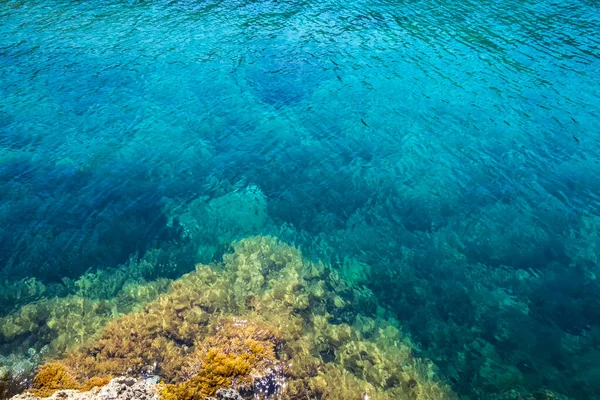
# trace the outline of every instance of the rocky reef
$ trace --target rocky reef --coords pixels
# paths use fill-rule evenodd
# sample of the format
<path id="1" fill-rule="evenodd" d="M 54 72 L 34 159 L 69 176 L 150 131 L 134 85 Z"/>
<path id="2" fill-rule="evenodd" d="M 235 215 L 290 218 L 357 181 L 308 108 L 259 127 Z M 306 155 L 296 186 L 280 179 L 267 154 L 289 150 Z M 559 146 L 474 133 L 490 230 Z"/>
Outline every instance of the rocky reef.
<path id="1" fill-rule="evenodd" d="M 156 386 L 154 381 L 150 379 L 139 379 L 124 377 L 120 377 L 109 381 L 103 385 L 95 386 L 87 390 L 63 389 L 54 392 L 48 399 L 55 400 L 153 400 L 158 400 L 158 395 L 156 391 Z M 43 398 L 38 394 L 32 392 L 29 392 L 13 397 L 13 400 L 37 400 Z"/>
<path id="2" fill-rule="evenodd" d="M 143 307 L 110 319 L 100 318 L 104 326 L 88 339 L 73 346 L 64 346 L 65 351 L 50 358 L 39 368 L 31 384 L 29 396 L 49 396 L 59 390 L 89 390 L 122 376 L 137 378 L 156 376 L 160 378 L 155 391 L 163 399 L 203 399 L 218 396 L 219 389 L 236 389 L 242 398 L 319 399 L 452 399 L 457 397 L 438 376 L 432 362 L 413 356 L 414 344 L 400 331 L 397 321 L 387 316 L 369 290 L 344 279 L 327 265 L 304 258 L 299 250 L 272 237 L 250 237 L 234 243 L 221 262 L 210 265 L 198 265 L 195 270 L 171 282 L 165 293 L 146 303 Z"/>

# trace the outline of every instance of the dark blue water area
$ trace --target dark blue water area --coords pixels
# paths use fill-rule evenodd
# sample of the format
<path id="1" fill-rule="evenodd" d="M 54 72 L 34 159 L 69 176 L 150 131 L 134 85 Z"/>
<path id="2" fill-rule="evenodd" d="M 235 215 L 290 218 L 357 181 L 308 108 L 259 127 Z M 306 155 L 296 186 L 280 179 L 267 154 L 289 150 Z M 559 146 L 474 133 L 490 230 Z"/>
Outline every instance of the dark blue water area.
<path id="1" fill-rule="evenodd" d="M 252 188 L 266 198 L 266 221 L 240 228 L 239 210 L 220 208 L 221 217 L 200 218 L 195 226 L 214 247 L 236 236 L 213 236 L 215 224 L 241 234 L 274 234 L 344 271 L 350 259 L 360 263 L 365 287 L 372 291 L 416 343 L 418 355 L 432 359 L 457 393 L 466 399 L 489 398 L 510 388 L 537 391 L 547 388 L 569 399 L 600 398 L 600 4 L 596 1 L 395 1 L 143 1 L 0 1 L 0 281 L 7 286 L 27 278 L 53 285 L 90 271 L 113 268 L 156 247 L 198 245 L 177 221 L 182 211 L 201 199 L 207 203 Z M 8 314 L 26 300 L 6 295 L 1 314 Z M 193 268 L 193 262 L 207 261 L 198 255 L 169 278 Z"/>

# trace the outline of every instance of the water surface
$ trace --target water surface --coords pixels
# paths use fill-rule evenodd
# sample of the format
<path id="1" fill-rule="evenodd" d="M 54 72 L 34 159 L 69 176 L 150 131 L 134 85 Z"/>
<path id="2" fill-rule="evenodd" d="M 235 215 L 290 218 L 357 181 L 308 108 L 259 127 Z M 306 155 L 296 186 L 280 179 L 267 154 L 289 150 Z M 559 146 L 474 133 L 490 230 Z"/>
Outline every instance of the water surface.
<path id="1" fill-rule="evenodd" d="M 361 1 L 116 1 L 0 1 L 0 268 L 2 316 L 38 298 L 73 294 L 73 282 L 87 272 L 111 270 L 158 248 L 170 254 L 144 279 L 175 278 L 192 269 L 195 263 L 219 259 L 231 241 L 253 234 L 274 235 L 301 248 L 306 255 L 329 263 L 373 292 L 413 339 L 419 356 L 432 359 L 456 392 L 467 400 L 503 396 L 511 390 L 533 393 L 548 389 L 568 399 L 600 398 L 600 284 L 598 280 L 600 253 L 600 14 L 598 1 Z M 27 357 L 28 348 L 39 351 L 43 344 L 21 338 L 17 342 L 2 338 L 2 354 Z"/>

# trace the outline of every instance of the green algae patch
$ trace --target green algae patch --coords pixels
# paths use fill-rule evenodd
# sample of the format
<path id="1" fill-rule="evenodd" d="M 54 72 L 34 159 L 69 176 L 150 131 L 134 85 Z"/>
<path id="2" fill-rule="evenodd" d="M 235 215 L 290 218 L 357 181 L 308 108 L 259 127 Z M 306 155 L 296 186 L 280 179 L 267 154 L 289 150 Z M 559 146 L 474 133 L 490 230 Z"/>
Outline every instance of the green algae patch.
<path id="1" fill-rule="evenodd" d="M 63 353 L 83 343 L 105 326 L 107 322 L 124 313 L 129 312 L 139 306 L 155 298 L 167 288 L 168 280 L 160 280 L 152 283 L 133 285 L 127 285 L 118 292 L 117 296 L 111 299 L 95 299 L 82 294 L 77 294 L 40 300 L 26 305 L 16 311 L 0 319 L 0 342 L 8 343 L 25 335 L 35 335 L 40 346 L 46 346 L 46 352 L 54 355 Z"/>
<path id="2" fill-rule="evenodd" d="M 209 266 L 199 264 L 194 271 L 171 283 L 166 293 L 147 303 L 141 310 L 116 317 L 91 339 L 62 357 L 42 366 L 36 379 L 51 366 L 55 371 L 59 365 L 69 372 L 68 379 L 51 380 L 53 390 L 86 384 L 90 380 L 122 375 L 142 376 L 150 374 L 159 376 L 162 381 L 160 393 L 164 399 L 202 399 L 213 396 L 219 388 L 235 388 L 245 395 L 261 398 L 272 396 L 283 399 L 452 399 L 456 397 L 437 376 L 433 363 L 412 356 L 413 345 L 400 331 L 397 321 L 377 315 L 377 303 L 372 293 L 363 287 L 355 287 L 326 265 L 305 259 L 299 250 L 270 237 L 251 237 L 235 243 L 220 263 Z"/>

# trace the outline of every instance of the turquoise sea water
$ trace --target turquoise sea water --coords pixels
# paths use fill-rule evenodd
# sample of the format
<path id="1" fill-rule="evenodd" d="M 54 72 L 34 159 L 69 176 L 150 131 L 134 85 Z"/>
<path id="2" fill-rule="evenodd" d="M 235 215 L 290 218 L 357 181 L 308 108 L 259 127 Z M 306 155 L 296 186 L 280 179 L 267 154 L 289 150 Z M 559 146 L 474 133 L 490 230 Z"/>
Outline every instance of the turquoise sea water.
<path id="1" fill-rule="evenodd" d="M 593 0 L 558 2 L 549 0 L 365 1 L 120 1 L 0 0 L 0 316 L 7 316 L 37 299 L 66 296 L 78 289 L 72 284 L 85 274 L 112 270 L 159 248 L 163 253 L 143 279 L 175 278 L 192 269 L 195 263 L 219 259 L 231 241 L 250 235 L 274 235 L 301 248 L 306 256 L 324 261 L 372 291 L 415 344 L 419 356 L 431 359 L 454 390 L 464 399 L 490 399 L 511 390 L 535 393 L 547 389 L 567 399 L 600 399 L 600 2 Z M 30 359 L 45 344 L 28 334 L 0 339 L 0 360 Z M 93 296 L 109 298 L 114 288 L 99 288 Z"/>

